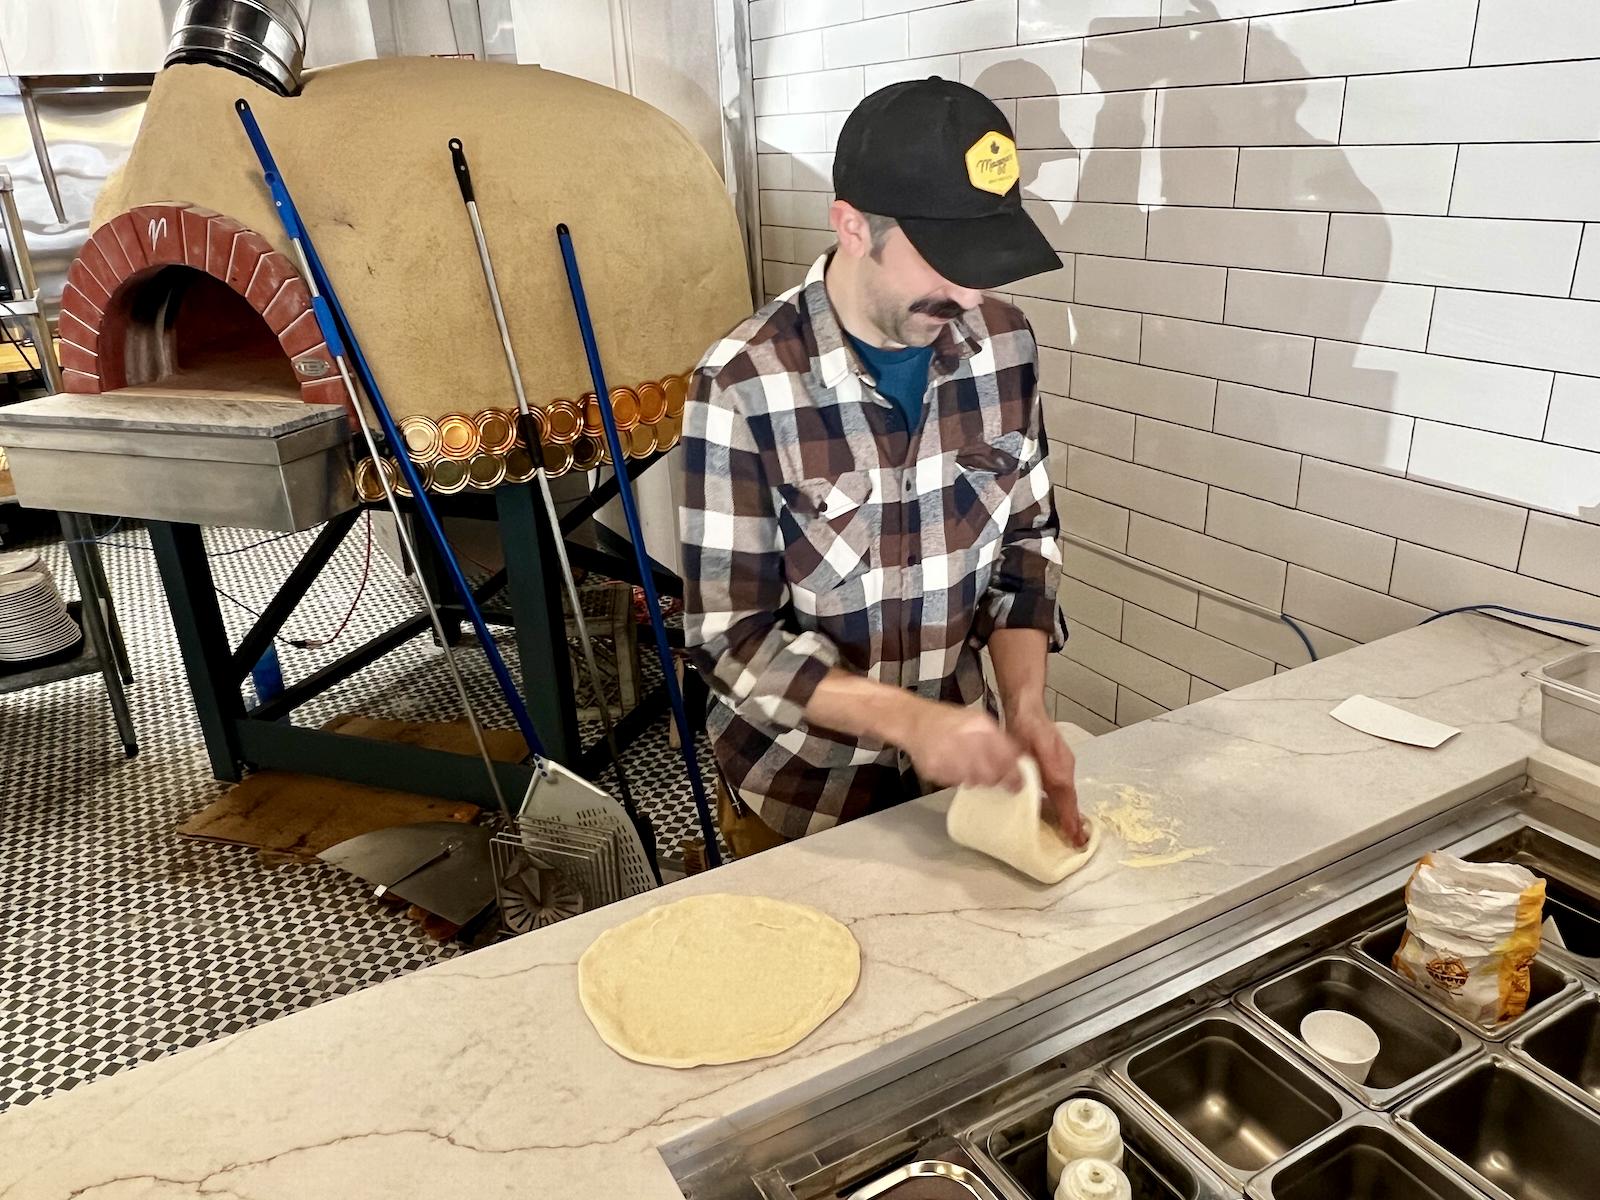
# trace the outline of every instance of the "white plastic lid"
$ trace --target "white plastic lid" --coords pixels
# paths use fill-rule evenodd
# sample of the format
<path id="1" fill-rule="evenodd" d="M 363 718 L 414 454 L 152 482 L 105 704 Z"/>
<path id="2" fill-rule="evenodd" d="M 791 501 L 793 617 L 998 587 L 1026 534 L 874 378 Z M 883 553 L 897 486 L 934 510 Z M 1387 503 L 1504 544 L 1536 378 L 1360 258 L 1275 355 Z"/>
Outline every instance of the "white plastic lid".
<path id="1" fill-rule="evenodd" d="M 1121 1169 L 1103 1160 L 1084 1158 L 1071 1163 L 1064 1169 L 1054 1200 L 1131 1200 L 1132 1194 L 1130 1181 Z"/>
<path id="2" fill-rule="evenodd" d="M 1120 1123 L 1115 1113 L 1105 1104 L 1088 1097 L 1079 1097 L 1067 1101 L 1057 1108 L 1053 1118 L 1050 1139 L 1061 1158 L 1069 1162 L 1075 1159 L 1102 1159 L 1109 1162 L 1119 1159 L 1121 1150 Z"/>

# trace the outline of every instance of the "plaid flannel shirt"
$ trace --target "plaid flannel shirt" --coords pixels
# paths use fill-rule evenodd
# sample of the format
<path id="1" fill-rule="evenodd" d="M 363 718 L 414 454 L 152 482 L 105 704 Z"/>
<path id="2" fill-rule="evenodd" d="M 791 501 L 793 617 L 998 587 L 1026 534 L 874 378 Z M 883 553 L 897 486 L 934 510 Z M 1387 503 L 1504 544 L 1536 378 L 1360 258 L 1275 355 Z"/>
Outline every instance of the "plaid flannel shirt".
<path id="1" fill-rule="evenodd" d="M 1045 630 L 1058 650 L 1066 636 L 1056 597 L 1061 562 L 1037 388 L 1037 350 L 1031 330 L 1019 309 L 991 298 L 945 327 L 935 344 L 921 430 L 909 430 L 897 405 L 875 392 L 872 378 L 844 338 L 824 287 L 825 256 L 812 266 L 804 284 L 773 301 L 711 348 L 694 374 L 684 420 L 686 494 L 681 519 L 686 581 L 686 645 L 713 692 L 708 727 L 724 778 L 772 829 L 794 838 L 873 811 L 911 763 L 897 748 L 809 725 L 802 713 L 818 682 L 835 667 L 936 700 L 992 707 L 979 654 L 994 629 L 1021 627 Z"/>

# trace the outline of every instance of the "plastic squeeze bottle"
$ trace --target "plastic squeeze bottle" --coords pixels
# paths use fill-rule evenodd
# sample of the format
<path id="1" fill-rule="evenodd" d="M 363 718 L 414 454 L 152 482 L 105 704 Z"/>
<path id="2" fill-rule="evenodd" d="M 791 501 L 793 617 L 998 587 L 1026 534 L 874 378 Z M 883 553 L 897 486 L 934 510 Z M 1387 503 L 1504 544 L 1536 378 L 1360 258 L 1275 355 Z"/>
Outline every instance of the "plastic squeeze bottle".
<path id="1" fill-rule="evenodd" d="M 1077 1159 L 1096 1159 L 1121 1167 L 1124 1152 L 1118 1117 L 1108 1106 L 1092 1098 L 1078 1097 L 1065 1102 L 1056 1109 L 1047 1139 L 1047 1182 L 1053 1193 L 1066 1166 Z"/>
<path id="2" fill-rule="evenodd" d="M 1084 1158 L 1070 1163 L 1063 1172 L 1054 1200 L 1132 1200 L 1131 1182 L 1120 1168 L 1103 1160 Z"/>

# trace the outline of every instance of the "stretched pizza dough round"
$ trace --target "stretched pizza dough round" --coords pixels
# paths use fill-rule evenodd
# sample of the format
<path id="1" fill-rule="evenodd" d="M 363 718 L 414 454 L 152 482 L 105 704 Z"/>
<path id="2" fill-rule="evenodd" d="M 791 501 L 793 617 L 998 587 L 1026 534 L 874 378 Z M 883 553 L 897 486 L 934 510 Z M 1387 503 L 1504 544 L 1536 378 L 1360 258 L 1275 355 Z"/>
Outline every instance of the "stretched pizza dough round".
<path id="1" fill-rule="evenodd" d="M 709 893 L 658 907 L 601 934 L 579 960 L 579 993 L 584 1010 L 602 1039 L 619 1053 L 638 1062 L 680 1068 L 769 1057 L 797 1044 L 844 1004 L 859 982 L 860 949 L 852 934 L 839 922 L 810 906 L 753 896 Z"/>
<path id="2" fill-rule="evenodd" d="M 1100 823 L 1083 818 L 1091 836 L 1084 848 L 1076 848 L 1042 817 L 1043 794 L 1036 760 L 1026 756 L 1019 761 L 1024 785 L 1016 793 L 1003 787 L 961 787 L 957 791 L 947 815 L 947 833 L 957 843 L 986 854 L 1043 883 L 1057 884 L 1083 867 L 1097 850 L 1101 836 Z"/>

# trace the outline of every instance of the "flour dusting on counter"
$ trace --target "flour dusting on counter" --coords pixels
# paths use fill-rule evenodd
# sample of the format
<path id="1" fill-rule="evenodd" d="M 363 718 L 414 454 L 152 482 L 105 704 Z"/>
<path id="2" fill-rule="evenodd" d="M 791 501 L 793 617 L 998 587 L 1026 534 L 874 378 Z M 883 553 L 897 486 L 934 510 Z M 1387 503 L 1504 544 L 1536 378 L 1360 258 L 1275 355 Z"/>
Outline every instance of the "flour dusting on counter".
<path id="1" fill-rule="evenodd" d="M 1146 851 L 1121 860 L 1122 867 L 1147 868 L 1171 865 L 1211 852 L 1213 847 L 1183 847 L 1176 832 L 1180 823 L 1174 818 L 1159 819 L 1154 812 L 1151 796 L 1132 785 L 1120 784 L 1114 788 L 1118 802 L 1115 807 L 1102 800 L 1093 815 L 1131 848 Z"/>

